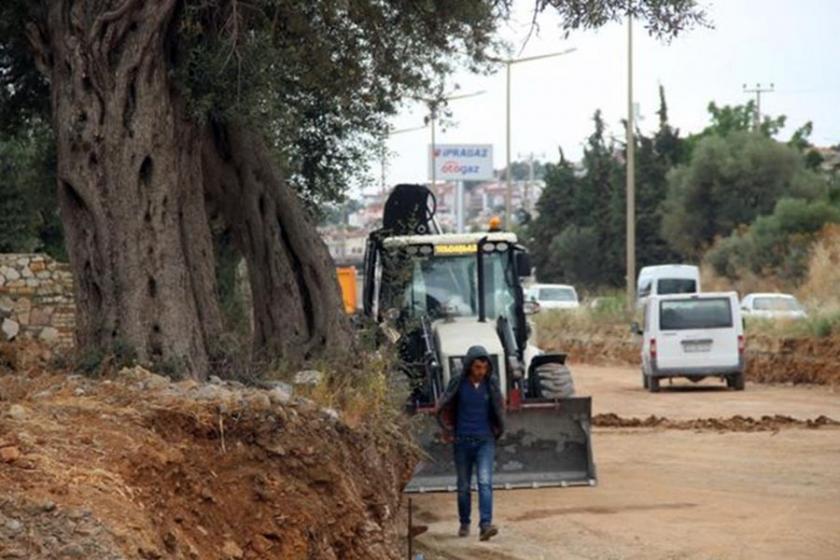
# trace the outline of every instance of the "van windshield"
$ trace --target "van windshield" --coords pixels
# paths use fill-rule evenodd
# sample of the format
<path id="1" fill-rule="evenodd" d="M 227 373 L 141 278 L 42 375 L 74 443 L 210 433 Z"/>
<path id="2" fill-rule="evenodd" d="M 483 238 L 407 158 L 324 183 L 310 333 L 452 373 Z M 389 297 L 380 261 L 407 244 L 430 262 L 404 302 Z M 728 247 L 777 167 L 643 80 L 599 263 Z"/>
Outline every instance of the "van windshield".
<path id="1" fill-rule="evenodd" d="M 733 326 L 732 312 L 730 302 L 728 298 L 710 298 L 702 299 L 660 301 L 660 330 L 670 330 L 726 328 Z"/>
<path id="2" fill-rule="evenodd" d="M 657 294 L 672 294 L 693 293 L 697 293 L 697 284 L 694 279 L 666 278 L 662 278 L 658 280 L 657 287 Z"/>

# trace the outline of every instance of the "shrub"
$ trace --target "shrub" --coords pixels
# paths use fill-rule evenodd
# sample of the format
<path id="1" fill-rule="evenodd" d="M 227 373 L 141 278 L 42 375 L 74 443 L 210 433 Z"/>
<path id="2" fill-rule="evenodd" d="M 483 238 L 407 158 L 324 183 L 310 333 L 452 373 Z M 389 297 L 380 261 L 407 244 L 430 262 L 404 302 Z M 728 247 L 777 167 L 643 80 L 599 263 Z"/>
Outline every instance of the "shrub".
<path id="1" fill-rule="evenodd" d="M 706 255 L 705 260 L 719 275 L 737 280 L 749 274 L 777 277 L 788 284 L 795 285 L 805 277 L 808 271 L 810 252 L 817 234 L 826 224 L 840 223 L 840 209 L 825 200 L 809 201 L 798 199 L 782 199 L 776 206 L 772 215 L 759 217 L 749 228 L 741 229 L 729 236 L 718 240 L 713 248 Z"/>
<path id="2" fill-rule="evenodd" d="M 799 291 L 799 295 L 803 301 L 813 306 L 817 305 L 831 307 L 840 309 L 840 256 L 840 225 L 834 224 L 826 226 L 820 234 L 810 253 L 807 276 Z"/>

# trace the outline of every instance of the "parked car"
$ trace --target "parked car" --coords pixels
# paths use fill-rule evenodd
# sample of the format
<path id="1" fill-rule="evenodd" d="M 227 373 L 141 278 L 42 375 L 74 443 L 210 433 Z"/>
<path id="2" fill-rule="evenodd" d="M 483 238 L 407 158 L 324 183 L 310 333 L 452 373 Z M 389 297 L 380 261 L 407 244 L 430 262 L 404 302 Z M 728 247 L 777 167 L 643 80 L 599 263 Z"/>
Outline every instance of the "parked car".
<path id="1" fill-rule="evenodd" d="M 725 380 L 727 386 L 736 390 L 744 390 L 744 355 L 745 343 L 743 326 L 737 294 L 733 292 L 650 296 L 645 302 L 643 308 L 643 324 L 633 323 L 633 331 L 643 337 L 641 349 L 643 385 L 652 392 L 658 392 L 662 378 L 684 377 L 696 382 L 711 376 Z"/>
<path id="2" fill-rule="evenodd" d="M 637 306 L 641 307 L 649 296 L 660 295 L 690 293 L 696 293 L 701 292 L 699 268 L 693 265 L 677 264 L 660 265 L 643 267 L 640 271 L 637 283 Z"/>
<path id="3" fill-rule="evenodd" d="M 803 319 L 807 317 L 805 310 L 793 295 L 781 293 L 753 293 L 744 297 L 741 302 L 741 309 L 744 316 L 749 317 L 769 319 Z"/>
<path id="4" fill-rule="evenodd" d="M 578 296 L 574 287 L 570 285 L 560 284 L 533 284 L 528 288 L 528 292 L 525 298 L 535 301 L 539 304 L 541 310 L 562 309 L 577 309 L 580 305 Z"/>

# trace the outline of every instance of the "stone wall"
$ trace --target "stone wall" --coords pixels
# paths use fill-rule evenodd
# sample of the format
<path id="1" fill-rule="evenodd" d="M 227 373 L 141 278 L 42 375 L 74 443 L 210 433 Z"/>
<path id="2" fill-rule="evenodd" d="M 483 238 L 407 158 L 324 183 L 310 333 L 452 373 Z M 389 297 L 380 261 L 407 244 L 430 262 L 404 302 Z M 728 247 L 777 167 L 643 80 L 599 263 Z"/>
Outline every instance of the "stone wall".
<path id="1" fill-rule="evenodd" d="M 72 277 L 68 264 L 58 262 L 43 254 L 0 254 L 0 336 L 0 340 L 10 340 L 16 338 L 28 338 L 39 339 L 55 347 L 70 348 L 74 345 L 75 312 Z"/>

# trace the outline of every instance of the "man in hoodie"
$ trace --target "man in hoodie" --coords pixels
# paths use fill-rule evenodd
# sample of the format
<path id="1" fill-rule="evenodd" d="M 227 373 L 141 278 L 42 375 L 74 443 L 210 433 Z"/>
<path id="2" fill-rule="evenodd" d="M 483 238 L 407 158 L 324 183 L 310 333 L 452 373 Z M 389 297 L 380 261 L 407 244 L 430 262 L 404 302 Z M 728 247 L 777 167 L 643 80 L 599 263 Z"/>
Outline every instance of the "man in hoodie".
<path id="1" fill-rule="evenodd" d="M 504 429 L 504 405 L 498 379 L 493 369 L 491 358 L 483 346 L 471 346 L 465 356 L 462 373 L 453 376 L 441 400 L 437 413 L 437 419 L 444 431 L 444 438 L 452 441 L 457 474 L 458 509 L 460 525 L 458 536 L 465 537 L 469 534 L 471 510 L 471 486 L 472 472 L 476 472 L 478 484 L 480 540 L 487 540 L 498 534 L 498 529 L 492 523 L 492 478 L 495 454 L 495 442 L 501 435 Z"/>

